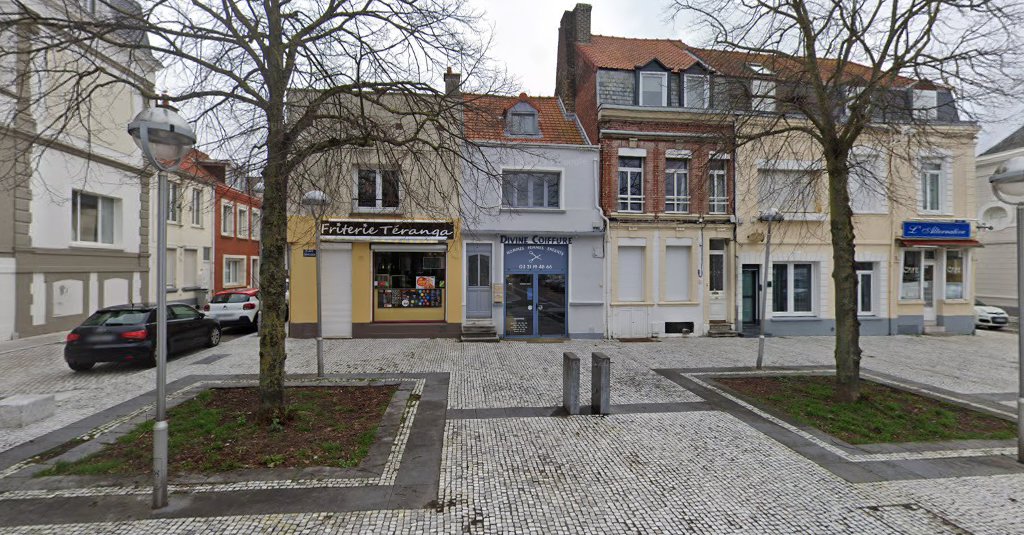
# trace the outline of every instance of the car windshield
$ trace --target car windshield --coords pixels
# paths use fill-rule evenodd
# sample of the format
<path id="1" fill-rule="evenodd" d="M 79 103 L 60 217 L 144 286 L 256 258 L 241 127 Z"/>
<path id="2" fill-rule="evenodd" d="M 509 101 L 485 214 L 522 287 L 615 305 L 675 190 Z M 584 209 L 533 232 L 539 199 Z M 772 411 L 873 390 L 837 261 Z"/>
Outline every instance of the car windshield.
<path id="1" fill-rule="evenodd" d="M 210 303 L 246 303 L 249 299 L 248 294 L 232 293 L 227 294 L 220 294 L 213 296 Z"/>
<path id="2" fill-rule="evenodd" d="M 83 326 L 102 326 L 136 325 L 146 323 L 149 314 L 149 310 L 112 310 L 96 312 L 82 323 Z"/>

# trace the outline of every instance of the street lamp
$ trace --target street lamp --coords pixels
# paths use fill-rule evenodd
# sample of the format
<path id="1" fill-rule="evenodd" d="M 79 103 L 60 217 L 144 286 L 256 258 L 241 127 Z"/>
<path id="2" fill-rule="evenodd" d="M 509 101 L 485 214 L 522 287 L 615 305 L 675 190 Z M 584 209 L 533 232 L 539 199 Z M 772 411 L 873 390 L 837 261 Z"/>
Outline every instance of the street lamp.
<path id="1" fill-rule="evenodd" d="M 260 221 L 260 227 L 258 230 L 258 254 L 259 260 L 258 265 L 261 272 L 263 263 L 262 253 L 263 249 L 262 242 L 262 215 Z M 265 191 L 265 185 L 263 181 L 260 181 L 252 187 L 252 192 L 256 195 L 262 196 Z M 262 331 L 262 323 L 264 315 L 261 310 L 258 319 L 257 329 Z M 255 275 L 258 289 L 261 285 L 261 273 L 257 273 Z"/>
<path id="2" fill-rule="evenodd" d="M 766 244 L 760 296 L 760 319 L 758 349 L 756 364 L 756 369 L 761 369 L 763 361 L 765 340 L 766 316 L 767 291 L 768 285 L 768 276 L 771 265 L 770 262 L 770 256 L 772 229 L 772 223 L 785 221 L 783 216 L 777 209 L 771 209 L 761 213 L 758 217 L 758 221 L 767 223 Z"/>
<path id="3" fill-rule="evenodd" d="M 317 354 L 317 377 L 323 377 L 324 373 L 322 325 L 321 258 L 321 218 L 324 208 L 329 204 L 329 199 L 323 191 L 317 190 L 312 190 L 305 193 L 300 203 L 309 208 L 311 217 L 315 219 L 316 231 L 316 290 L 317 312 L 316 344 Z"/>
<path id="4" fill-rule="evenodd" d="M 1017 275 L 1018 317 L 1022 316 L 1019 311 L 1024 303 L 1024 225 L 1022 221 L 1024 217 L 1024 157 L 1016 157 L 1010 159 L 998 168 L 989 180 L 994 194 L 1001 202 L 1016 206 L 1017 248 Z M 1018 462 L 1024 463 L 1024 338 L 1018 332 L 1018 397 L 1017 401 L 1018 417 Z"/>
<path id="5" fill-rule="evenodd" d="M 167 505 L 168 425 L 166 415 L 167 306 L 166 299 L 166 225 L 169 199 L 166 172 L 176 170 L 196 141 L 195 133 L 189 124 L 182 118 L 166 102 L 141 111 L 128 126 L 128 132 L 147 159 L 158 170 L 157 243 L 156 309 L 157 313 L 156 344 L 157 377 L 156 382 L 156 413 L 153 431 L 153 459 L 154 475 L 153 508 L 161 508 Z"/>

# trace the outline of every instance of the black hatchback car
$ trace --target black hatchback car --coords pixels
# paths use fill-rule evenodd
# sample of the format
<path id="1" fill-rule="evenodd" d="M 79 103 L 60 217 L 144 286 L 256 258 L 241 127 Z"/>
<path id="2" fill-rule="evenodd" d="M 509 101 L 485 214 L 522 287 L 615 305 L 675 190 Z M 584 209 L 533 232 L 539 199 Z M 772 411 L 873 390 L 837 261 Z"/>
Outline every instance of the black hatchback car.
<path id="1" fill-rule="evenodd" d="M 91 369 L 96 362 L 139 362 L 151 366 L 155 365 L 156 309 L 154 305 L 135 304 L 114 306 L 100 309 L 67 335 L 64 356 L 69 367 L 77 372 Z M 199 346 L 213 347 L 219 344 L 221 337 L 221 327 L 216 319 L 209 318 L 188 305 L 170 304 L 167 315 L 168 354 Z"/>

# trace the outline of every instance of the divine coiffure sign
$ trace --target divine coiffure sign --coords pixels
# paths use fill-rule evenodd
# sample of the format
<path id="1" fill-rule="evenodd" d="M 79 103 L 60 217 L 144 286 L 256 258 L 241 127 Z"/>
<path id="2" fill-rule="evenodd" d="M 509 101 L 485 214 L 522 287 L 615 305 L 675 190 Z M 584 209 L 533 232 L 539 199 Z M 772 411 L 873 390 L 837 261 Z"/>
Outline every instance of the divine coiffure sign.
<path id="1" fill-rule="evenodd" d="M 938 239 L 969 239 L 971 231 L 970 223 L 965 221 L 903 221 L 903 238 Z"/>
<path id="2" fill-rule="evenodd" d="M 396 221 L 374 220 L 326 220 L 321 223 L 321 235 L 323 239 L 339 241 L 383 241 L 430 242 L 448 240 L 454 238 L 454 226 L 452 222 L 434 221 Z"/>

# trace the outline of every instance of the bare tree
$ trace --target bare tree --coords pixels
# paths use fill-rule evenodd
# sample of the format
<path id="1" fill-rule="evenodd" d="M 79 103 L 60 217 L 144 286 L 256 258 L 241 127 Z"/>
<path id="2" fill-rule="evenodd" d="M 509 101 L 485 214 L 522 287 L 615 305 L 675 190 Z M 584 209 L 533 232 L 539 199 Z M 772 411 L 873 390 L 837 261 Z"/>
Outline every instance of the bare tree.
<path id="1" fill-rule="evenodd" d="M 672 16 L 683 14 L 699 21 L 694 27 L 703 29 L 711 50 L 691 49 L 698 55 L 728 54 L 724 61 L 739 66 L 732 80 L 723 80 L 718 89 L 722 97 L 745 101 L 748 113 L 739 118 L 736 131 L 738 145 L 762 142 L 780 136 L 813 142 L 820 155 L 820 177 L 824 180 L 832 251 L 836 330 L 835 353 L 838 398 L 851 402 L 859 397 L 860 331 L 857 310 L 853 211 L 851 207 L 850 176 L 857 169 L 856 148 L 869 140 L 887 142 L 889 147 L 908 149 L 916 142 L 903 134 L 912 125 L 917 143 L 928 138 L 920 132 L 936 132 L 934 111 L 953 103 L 933 102 L 920 114 L 906 97 L 911 87 L 946 89 L 955 93 L 960 104 L 982 105 L 1011 95 L 1019 78 L 1020 25 L 1024 8 L 1019 2 L 1001 0 L 966 2 L 955 0 L 782 0 L 778 1 L 674 0 L 668 9 Z M 758 107 L 758 100 L 778 97 L 778 106 Z M 881 183 L 878 188 L 895 198 L 894 193 Z M 907 151 L 890 157 L 906 158 L 912 151 Z"/>
<path id="2" fill-rule="evenodd" d="M 285 259 L 288 210 L 308 188 L 333 189 L 336 199 L 351 198 L 351 183 L 334 174 L 313 171 L 348 150 L 377 152 L 381 161 L 403 160 L 434 167 L 420 175 L 440 173 L 456 177 L 465 153 L 461 125 L 462 97 L 455 91 L 434 88 L 450 66 L 456 68 L 478 92 L 487 93 L 505 85 L 501 74 L 488 68 L 486 34 L 478 26 L 479 15 L 457 0 L 268 0 L 264 1 L 158 0 L 137 5 L 127 0 L 96 0 L 94 11 L 74 0 L 32 3 L 14 0 L 0 10 L 0 36 L 15 30 L 31 36 L 0 52 L 18 58 L 29 76 L 48 70 L 63 73 L 64 93 L 78 96 L 37 141 L 43 144 L 81 111 L 73 102 L 86 102 L 88 94 L 104 84 L 121 84 L 156 99 L 156 91 L 134 74 L 143 61 L 158 60 L 165 68 L 158 84 L 174 94 L 169 98 L 196 126 L 204 151 L 231 160 L 237 172 L 263 181 L 261 284 L 264 308 L 260 336 L 260 415 L 267 420 L 284 417 L 285 309 Z M 132 61 L 115 69 L 95 59 L 95 52 L 113 48 L 131 50 Z M 460 197 L 447 180 L 438 180 L 434 191 L 453 207 Z M 23 92 L 19 113 L 30 113 L 32 106 L 48 96 Z M 69 52 L 74 57 L 54 64 L 53 51 Z"/>

